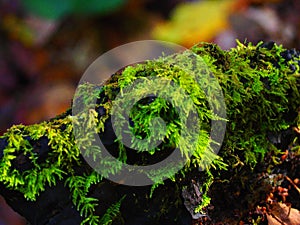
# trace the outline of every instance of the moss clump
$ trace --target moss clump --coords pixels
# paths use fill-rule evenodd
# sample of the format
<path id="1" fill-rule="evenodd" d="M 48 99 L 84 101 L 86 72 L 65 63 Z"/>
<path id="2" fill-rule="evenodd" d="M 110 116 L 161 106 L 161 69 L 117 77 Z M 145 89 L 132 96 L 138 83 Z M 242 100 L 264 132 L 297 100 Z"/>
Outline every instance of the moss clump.
<path id="1" fill-rule="evenodd" d="M 147 165 L 154 163 L 170 155 L 180 141 L 180 137 L 186 128 L 180 114 L 174 105 L 179 104 L 181 93 L 174 88 L 175 98 L 170 101 L 157 96 L 154 90 L 152 96 L 148 95 L 136 103 L 130 111 L 131 124 L 130 131 L 135 135 L 131 146 L 126 148 L 121 139 L 114 136 L 109 128 L 112 105 L 117 104 L 127 107 L 126 103 L 117 98 L 118 94 L 124 92 L 135 81 L 142 78 L 146 81 L 152 77 L 159 77 L 163 85 L 169 85 L 182 88 L 192 100 L 193 105 L 186 104 L 183 112 L 187 115 L 197 114 L 200 119 L 200 131 L 196 137 L 197 141 L 193 141 L 194 135 L 188 132 L 180 150 L 187 163 L 181 171 L 175 175 L 171 165 L 158 171 L 151 171 L 146 175 L 155 182 L 152 191 L 167 177 L 176 182 L 179 188 L 183 188 L 190 178 L 189 174 L 197 175 L 199 168 L 205 169 L 203 184 L 199 191 L 204 196 L 195 209 L 199 213 L 203 213 L 210 200 L 209 195 L 210 186 L 216 178 L 223 179 L 233 176 L 241 171 L 255 171 L 267 157 L 272 158 L 263 170 L 267 172 L 280 162 L 279 157 L 283 150 L 272 140 L 273 136 L 294 126 L 299 130 L 299 118 L 297 110 L 300 105 L 299 51 L 291 52 L 275 44 L 265 46 L 262 42 L 255 46 L 238 43 L 237 47 L 229 51 L 224 51 L 214 44 L 202 43 L 190 49 L 201 58 L 200 66 L 193 64 L 193 60 L 187 60 L 189 56 L 185 52 L 128 67 L 112 76 L 103 87 L 88 83 L 80 86 L 74 104 L 81 104 L 88 107 L 94 105 L 93 99 L 97 99 L 96 106 L 87 112 L 79 111 L 72 115 L 68 112 L 49 121 L 29 126 L 20 125 L 11 127 L 1 138 L 2 152 L 0 166 L 1 172 L 0 181 L 9 189 L 21 192 L 26 199 L 35 201 L 38 195 L 48 186 L 56 185 L 57 181 L 64 180 L 71 193 L 72 201 L 82 217 L 82 224 L 109 224 L 117 215 L 116 210 L 120 208 L 120 201 L 111 207 L 102 216 L 95 213 L 95 209 L 101 202 L 96 198 L 90 196 L 91 188 L 107 181 L 101 177 L 113 173 L 117 173 L 123 168 L 121 163 L 116 166 L 102 155 L 101 147 L 94 145 L 94 133 L 98 133 L 111 153 L 122 162 L 130 164 Z M 218 82 L 223 92 L 227 113 L 226 117 L 213 114 L 208 97 L 216 93 L 217 87 L 204 80 L 212 74 Z M 211 120 L 228 122 L 224 142 L 216 143 L 210 138 Z M 92 157 L 105 171 L 100 176 L 90 168 L 81 157 L 81 153 L 86 157 Z M 161 141 L 160 145 L 155 147 L 149 151 L 145 152 L 147 146 L 143 146 L 139 140 L 151 137 L 153 142 Z M 156 127 L 154 131 L 149 123 L 159 116 L 166 122 L 166 127 Z M 212 144 L 222 144 L 220 155 L 215 155 L 211 148 Z M 81 124 L 80 128 L 85 129 L 79 131 L 75 140 L 73 133 L 73 124 Z M 200 86 L 195 80 L 198 73 L 208 75 L 200 81 L 205 86 Z M 123 127 L 119 126 L 117 133 L 122 131 Z M 292 149 L 297 150 L 299 156 L 299 146 Z M 180 62 L 180 67 L 172 64 Z M 137 92 L 133 97 L 142 94 Z M 153 138 L 153 131 L 157 134 Z M 192 110 L 196 105 L 196 111 Z"/>

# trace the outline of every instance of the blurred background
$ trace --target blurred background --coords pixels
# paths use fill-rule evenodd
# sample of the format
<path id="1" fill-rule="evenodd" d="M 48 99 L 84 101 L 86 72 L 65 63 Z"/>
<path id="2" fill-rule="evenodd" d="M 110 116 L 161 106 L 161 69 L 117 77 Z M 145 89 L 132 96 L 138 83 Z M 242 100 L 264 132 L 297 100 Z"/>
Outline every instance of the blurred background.
<path id="1" fill-rule="evenodd" d="M 245 42 L 274 41 L 287 47 L 300 49 L 300 0 L 108 0 L 63 0 L 0 0 L 0 136 L 13 124 L 31 124 L 46 120 L 64 111 L 70 106 L 77 84 L 86 68 L 101 54 L 117 46 L 133 41 L 149 39 L 165 40 L 189 47 L 201 41 L 218 43 L 223 49 L 229 49 L 236 46 L 236 39 Z M 26 224 L 24 220 L 5 205 L 5 201 L 0 197 L 0 225 L 17 225 Z"/>

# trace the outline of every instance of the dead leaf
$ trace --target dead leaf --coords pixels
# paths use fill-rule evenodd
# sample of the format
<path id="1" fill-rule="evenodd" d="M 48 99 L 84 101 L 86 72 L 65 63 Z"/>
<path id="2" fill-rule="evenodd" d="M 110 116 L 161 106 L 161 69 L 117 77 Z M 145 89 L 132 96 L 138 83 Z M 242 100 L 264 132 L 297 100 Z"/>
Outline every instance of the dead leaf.
<path id="1" fill-rule="evenodd" d="M 283 203 L 279 203 L 272 207 L 272 214 L 270 215 L 267 214 L 267 218 L 268 222 L 269 225 L 299 225 L 300 223 L 300 211 L 294 208 L 290 208 L 290 207 Z"/>
<path id="2" fill-rule="evenodd" d="M 162 40 L 174 42 L 188 47 L 192 46 L 200 41 L 209 41 L 219 33 L 224 30 L 228 28 L 229 25 L 228 18 L 233 9 L 235 1 L 233 0 L 227 0 L 223 1 L 204 1 L 187 3 L 179 5 L 175 10 L 172 15 L 171 20 L 165 23 L 159 25 L 154 29 L 153 34 L 154 38 Z"/>

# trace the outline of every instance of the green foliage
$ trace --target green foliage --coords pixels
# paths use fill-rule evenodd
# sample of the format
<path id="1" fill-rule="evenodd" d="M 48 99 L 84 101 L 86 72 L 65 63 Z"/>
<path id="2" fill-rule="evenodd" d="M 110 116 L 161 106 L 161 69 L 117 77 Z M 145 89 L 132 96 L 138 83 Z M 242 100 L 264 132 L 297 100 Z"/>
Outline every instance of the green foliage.
<path id="1" fill-rule="evenodd" d="M 217 76 L 224 92 L 229 120 L 227 124 L 228 128 L 226 132 L 226 137 L 223 146 L 222 156 L 227 159 L 230 165 L 238 166 L 247 165 L 254 168 L 257 163 L 264 159 L 267 152 L 273 149 L 266 136 L 270 132 L 282 131 L 290 127 L 293 121 L 288 121 L 284 116 L 286 112 L 295 112 L 299 104 L 299 79 L 297 73 L 291 74 L 289 67 L 290 62 L 295 64 L 299 58 L 295 58 L 287 64 L 279 54 L 285 50 L 282 46 L 274 45 L 273 49 L 260 48 L 261 42 L 256 46 L 249 44 L 247 47 L 239 42 L 237 47 L 228 52 L 222 51 L 217 46 L 205 45 L 202 47 L 194 47 L 194 51 L 206 55 L 209 50 L 211 57 L 205 58 L 207 63 L 213 64 L 210 68 L 217 66 L 218 70 L 215 71 L 215 76 Z"/>
<path id="2" fill-rule="evenodd" d="M 75 175 L 68 178 L 67 177 L 66 183 L 69 187 L 72 194 L 72 200 L 74 205 L 76 205 L 77 209 L 80 213 L 80 216 L 87 218 L 81 223 L 84 224 L 88 222 L 90 223 L 88 224 L 99 224 L 99 216 L 95 216 L 94 214 L 95 208 L 98 204 L 98 199 L 89 197 L 87 196 L 90 188 L 92 184 L 96 184 L 100 182 L 101 178 L 99 174 L 95 172 L 90 173 L 92 174 L 81 176 L 75 176 Z"/>
<path id="3" fill-rule="evenodd" d="M 83 219 L 82 224 L 110 224 L 119 215 L 120 205 L 124 197 L 107 209 L 106 213 L 101 217 L 95 213 L 96 206 L 102 203 L 97 199 L 89 196 L 90 187 L 103 182 L 102 177 L 117 173 L 122 167 L 122 162 L 127 162 L 132 149 L 139 149 L 138 153 L 142 153 L 151 156 L 172 150 L 181 143 L 180 152 L 187 161 L 185 167 L 176 174 L 176 165 L 171 164 L 158 171 L 149 171 L 147 176 L 155 182 L 151 190 L 150 198 L 158 186 L 164 184 L 162 180 L 168 178 L 175 182 L 183 178 L 190 172 L 206 169 L 209 175 L 200 191 L 203 195 L 203 201 L 196 210 L 200 212 L 210 203 L 209 188 L 214 180 L 215 171 L 231 170 L 237 172 L 246 167 L 252 170 L 271 152 L 274 156 L 274 164 L 278 163 L 276 157 L 281 153 L 267 138 L 268 133 L 282 131 L 296 124 L 300 129 L 300 120 L 298 115 L 296 122 L 286 117 L 286 113 L 297 112 L 300 96 L 299 68 L 296 57 L 287 63 L 280 55 L 285 49 L 281 46 L 274 45 L 272 49 L 263 48 L 259 42 L 258 46 L 238 44 L 237 48 L 224 52 L 217 45 L 203 43 L 192 48 L 193 52 L 201 57 L 202 61 L 197 61 L 198 65 L 193 64 L 186 52 L 128 67 L 108 80 L 103 89 L 99 85 L 86 83 L 79 86 L 78 92 L 79 98 L 74 104 L 82 104 L 91 110 L 75 112 L 72 116 L 66 114 L 43 123 L 28 126 L 20 125 L 11 127 L 2 137 L 7 141 L 0 164 L 1 175 L 0 180 L 7 188 L 21 192 L 29 200 L 34 200 L 49 185 L 55 185 L 60 180 L 64 180 L 71 193 L 73 202 Z M 116 98 L 120 89 L 121 96 L 136 98 L 149 88 L 142 83 L 130 92 L 126 89 L 138 79 L 149 82 L 151 77 L 159 77 L 162 86 L 173 86 L 172 99 L 167 100 L 162 97 L 157 97 L 150 102 L 136 101 L 129 114 L 133 124 L 129 129 L 136 139 L 133 139 L 131 149 L 124 146 L 121 137 L 115 140 L 118 146 L 118 155 L 120 162 L 117 166 L 102 155 L 102 149 L 94 144 L 96 133 L 103 134 L 105 127 L 105 122 L 109 119 L 113 104 L 125 107 L 127 103 Z M 225 118 L 219 118 L 211 112 L 209 101 L 213 101 L 216 107 L 221 107 L 212 99 L 206 99 L 215 93 L 217 87 L 211 84 L 207 75 L 198 80 L 197 74 L 213 75 L 221 86 L 225 99 L 227 110 L 227 128 L 224 143 L 216 143 L 210 138 L 211 120 L 225 121 Z M 91 157 L 103 170 L 101 175 L 88 170 L 83 174 L 78 174 L 73 168 L 83 165 L 80 153 L 87 157 Z M 193 123 L 200 126 L 200 131 L 193 137 L 194 126 L 186 127 L 186 120 L 175 107 L 184 101 L 183 115 L 193 114 L 193 106 L 200 120 Z M 40 153 L 34 143 L 43 139 L 47 139 L 48 154 L 44 161 L 38 162 Z M 25 157 L 31 163 L 31 167 L 23 171 L 16 169 L 14 162 L 20 161 L 20 156 Z M 151 142 L 162 141 L 160 145 L 147 152 L 147 146 L 138 141 L 145 138 Z M 222 144 L 221 152 L 217 156 L 211 148 L 211 144 Z M 159 91 L 152 90 L 154 95 L 169 95 L 162 87 Z M 143 157 L 135 163 L 141 165 L 147 164 L 147 157 Z M 185 100 L 178 87 L 191 98 L 191 103 Z M 159 117 L 165 121 L 164 127 L 155 119 Z M 293 74 L 290 69 L 291 63 L 297 67 Z M 73 124 L 78 125 L 77 133 L 73 134 Z M 100 108 L 106 109 L 104 114 L 98 114 Z M 117 128 L 117 133 L 122 131 L 122 123 Z M 182 141 L 180 138 L 186 130 L 188 131 Z M 293 150 L 299 153 L 299 144 Z M 93 104 L 97 98 L 96 108 Z M 121 118 L 123 114 L 115 114 Z"/>
<path id="4" fill-rule="evenodd" d="M 52 123 L 50 122 L 44 122 L 38 125 L 26 126 L 20 125 L 11 127 L 8 131 L 2 138 L 7 138 L 8 145 L 3 151 L 4 155 L 0 163 L 0 167 L 2 172 L 0 180 L 10 188 L 22 192 L 27 199 L 31 200 L 35 200 L 38 194 L 45 189 L 45 185 L 55 185 L 57 180 L 63 179 L 64 175 L 70 172 L 74 169 L 71 167 L 79 161 L 79 150 L 72 142 L 73 138 L 72 131 L 72 127 L 70 122 L 71 118 L 67 116 L 66 118 L 58 120 Z M 31 142 L 35 141 L 44 138 L 48 138 L 48 145 L 52 150 L 48 155 L 47 161 L 41 163 L 37 163 L 38 157 L 38 152 L 36 152 Z M 17 161 L 21 159 L 22 156 L 27 157 L 31 162 L 32 169 L 19 172 L 12 164 L 13 160 Z M 63 132 L 60 128 L 62 126 L 67 126 Z"/>
<path id="5" fill-rule="evenodd" d="M 78 208 L 76 209 L 80 212 L 80 216 L 87 219 L 83 220 L 81 224 L 87 224 L 94 225 L 99 224 L 99 216 L 95 215 L 94 216 L 95 208 L 98 204 L 98 199 L 90 197 L 88 197 L 89 188 L 90 188 L 92 184 L 96 184 L 100 182 L 101 178 L 99 174 L 94 171 L 91 174 L 82 176 L 77 176 L 73 175 L 66 179 L 66 185 L 70 187 L 69 188 L 72 194 L 72 198 L 73 204 Z"/>
<path id="6" fill-rule="evenodd" d="M 213 176 L 208 170 L 207 175 L 208 177 L 206 182 L 200 187 L 199 188 L 200 193 L 202 193 L 202 200 L 201 204 L 198 205 L 195 210 L 195 214 L 196 213 L 206 214 L 204 213 L 204 209 L 210 204 L 211 199 L 208 195 L 209 189 L 213 182 Z"/>
<path id="7" fill-rule="evenodd" d="M 88 1 L 78 0 L 66 0 L 62 1 L 54 0 L 45 0 L 41 1 L 37 0 L 27 0 L 25 1 L 21 1 L 25 9 L 32 13 L 45 18 L 50 19 L 59 19 L 66 16 L 70 14 L 81 14 L 85 15 L 100 14 L 106 14 L 118 8 L 123 4 L 124 4 L 125 0 L 112 0 L 108 1 L 102 0 L 92 0 Z"/>
<path id="8" fill-rule="evenodd" d="M 119 216 L 120 212 L 120 210 L 121 204 L 124 199 L 126 196 L 124 195 L 119 201 L 113 204 L 107 209 L 105 213 L 100 220 L 100 223 L 98 224 L 107 225 L 111 225 L 114 219 Z"/>

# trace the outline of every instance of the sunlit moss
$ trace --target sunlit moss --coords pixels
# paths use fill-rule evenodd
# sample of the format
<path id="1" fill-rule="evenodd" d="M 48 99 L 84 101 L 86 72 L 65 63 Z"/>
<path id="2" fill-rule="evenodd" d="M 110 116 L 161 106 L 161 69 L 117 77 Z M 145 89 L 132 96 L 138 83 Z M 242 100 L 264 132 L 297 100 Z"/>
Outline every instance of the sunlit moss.
<path id="1" fill-rule="evenodd" d="M 58 180 L 64 180 L 66 186 L 70 189 L 73 202 L 83 219 L 82 223 L 95 224 L 110 221 L 116 216 L 123 198 L 111 208 L 107 212 L 102 218 L 94 213 L 95 207 L 101 203 L 96 199 L 88 196 L 90 187 L 103 181 L 102 176 L 93 171 L 88 170 L 82 175 L 77 174 L 73 168 L 84 164 L 79 154 L 97 159 L 101 158 L 101 148 L 97 146 L 80 151 L 85 146 L 93 146 L 94 132 L 101 134 L 105 131 L 105 123 L 109 119 L 113 103 L 117 103 L 116 96 L 138 78 L 153 77 L 158 77 L 167 82 L 174 82 L 186 91 L 196 106 L 198 115 L 201 119 L 201 130 L 195 147 L 187 138 L 183 145 L 182 154 L 186 156 L 188 163 L 180 172 L 182 178 L 192 170 L 203 168 L 208 170 L 208 179 L 201 190 L 206 200 L 196 209 L 198 213 L 209 204 L 209 187 L 213 181 L 213 174 L 209 171 L 224 170 L 237 171 L 244 167 L 252 169 L 265 158 L 266 154 L 272 153 L 274 158 L 274 164 L 279 163 L 276 157 L 282 152 L 274 146 L 267 136 L 271 132 L 278 132 L 298 124 L 299 130 L 299 114 L 296 122 L 297 111 L 300 101 L 299 56 L 295 55 L 289 60 L 283 59 L 282 54 L 285 50 L 282 46 L 274 45 L 270 48 L 264 47 L 262 42 L 255 46 L 251 44 L 245 45 L 238 43 L 237 47 L 229 51 L 223 51 L 217 45 L 202 43 L 190 49 L 195 53 L 199 55 L 213 76 L 218 80 L 223 92 L 227 110 L 227 118 L 215 118 L 211 111 L 205 94 L 199 85 L 193 81 L 193 76 L 170 63 L 165 63 L 169 58 L 162 58 L 126 68 L 121 72 L 116 74 L 101 89 L 98 85 L 86 83 L 79 87 L 80 103 L 87 106 L 95 104 L 92 99 L 97 98 L 96 108 L 88 112 L 82 111 L 75 116 L 70 115 L 70 111 L 49 121 L 28 126 L 20 125 L 11 127 L 1 138 L 7 142 L 0 164 L 1 173 L 0 180 L 7 188 L 21 192 L 26 199 L 34 201 L 39 194 L 44 191 L 46 186 L 56 185 Z M 161 98 L 155 98 L 146 104 L 142 102 L 135 104 L 130 113 L 133 124 L 131 131 L 140 139 L 151 136 L 150 121 L 159 116 L 166 121 L 166 138 L 162 135 L 156 135 L 157 140 L 162 139 L 162 144 L 148 152 L 152 155 L 171 150 L 179 143 L 181 132 L 184 125 L 180 120 L 178 113 L 174 107 L 167 101 Z M 227 120 L 226 136 L 218 157 L 207 149 L 208 143 L 212 141 L 209 135 L 211 119 Z M 158 172 L 149 172 L 149 178 L 155 181 L 152 191 L 161 183 L 164 177 L 170 177 L 176 183 L 176 177 L 170 168 L 165 168 Z M 122 140 L 117 139 L 119 150 L 118 157 L 121 162 L 128 162 L 128 149 L 122 144 Z M 80 123 L 85 122 L 84 136 L 75 139 L 73 133 L 73 123 Z M 110 166 L 110 162 L 103 159 L 98 162 L 107 167 L 106 173 L 117 173 L 121 168 Z M 20 155 L 26 159 L 27 167 L 18 169 L 14 162 L 18 162 Z M 183 65 L 190 69 L 194 68 L 190 61 L 184 58 Z M 139 164 L 149 164 L 147 154 L 140 159 Z M 185 53 L 180 53 L 170 58 L 180 59 Z M 145 147 L 133 142 L 132 148 Z M 191 147 L 195 148 L 190 158 L 188 153 Z M 208 166 L 203 164 L 203 160 L 213 163 Z M 189 113 L 191 109 L 187 107 L 185 113 Z M 46 143 L 36 147 L 35 143 Z M 47 156 L 40 162 L 41 155 Z M 180 99 L 179 95 L 174 101 Z"/>

